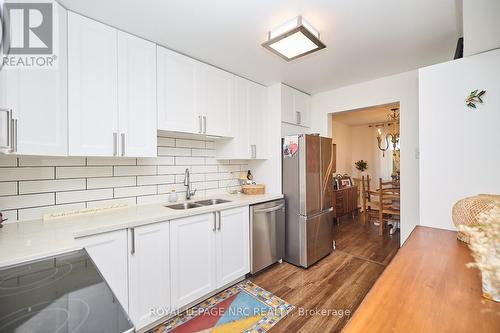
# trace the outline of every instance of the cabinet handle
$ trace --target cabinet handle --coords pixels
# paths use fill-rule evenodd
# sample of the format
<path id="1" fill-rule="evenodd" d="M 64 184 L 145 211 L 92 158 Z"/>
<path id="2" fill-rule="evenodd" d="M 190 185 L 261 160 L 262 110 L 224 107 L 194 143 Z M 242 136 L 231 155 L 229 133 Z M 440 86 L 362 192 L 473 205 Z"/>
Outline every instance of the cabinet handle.
<path id="1" fill-rule="evenodd" d="M 135 254 L 135 228 L 130 228 L 131 234 L 131 252 L 129 253 L 134 254 Z"/>
<path id="2" fill-rule="evenodd" d="M 125 133 L 121 133 L 121 156 L 125 156 Z"/>
<path id="3" fill-rule="evenodd" d="M 203 116 L 203 118 L 204 128 L 203 133 L 206 134 L 207 128 L 207 120 L 206 116 Z"/>
<path id="4" fill-rule="evenodd" d="M 301 112 L 297 111 L 296 112 L 296 116 L 297 124 L 300 125 L 301 123 Z"/>
<path id="5" fill-rule="evenodd" d="M 7 116 L 6 121 L 7 126 L 6 127 L 6 145 L 0 148 L 6 149 L 9 152 L 13 151 L 12 150 L 12 110 L 10 109 L 0 109 L 0 112 L 5 112 Z"/>
<path id="6" fill-rule="evenodd" d="M 199 133 L 201 134 L 203 132 L 202 117 L 201 115 L 197 117 L 199 117 Z"/>
<path id="7" fill-rule="evenodd" d="M 118 152 L 117 151 L 117 143 L 118 137 L 117 139 L 118 134 L 117 132 L 113 132 L 113 156 L 117 156 Z"/>
<path id="8" fill-rule="evenodd" d="M 256 145 L 251 145 L 251 158 L 255 159 L 256 157 Z"/>
<path id="9" fill-rule="evenodd" d="M 214 218 L 213 227 L 212 231 L 214 231 L 215 233 L 216 229 L 217 218 L 217 214 L 215 211 L 214 213 Z"/>
<path id="10" fill-rule="evenodd" d="M 12 136 L 12 140 L 11 138 L 12 143 L 12 147 L 11 151 L 15 153 L 17 152 L 18 148 L 18 120 L 16 119 L 11 119 L 12 123 L 12 132 L 11 130 Z"/>
<path id="11" fill-rule="evenodd" d="M 218 228 L 217 228 L 220 232 L 221 228 L 221 212 L 219 212 L 221 211 L 217 212 L 218 218 Z"/>

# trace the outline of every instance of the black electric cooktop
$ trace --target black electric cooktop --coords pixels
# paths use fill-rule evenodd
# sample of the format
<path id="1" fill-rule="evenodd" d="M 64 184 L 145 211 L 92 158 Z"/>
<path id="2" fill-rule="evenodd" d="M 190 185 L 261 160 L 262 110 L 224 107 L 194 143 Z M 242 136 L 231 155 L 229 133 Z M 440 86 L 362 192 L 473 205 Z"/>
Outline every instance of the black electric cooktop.
<path id="1" fill-rule="evenodd" d="M 19 333 L 61 333 L 134 332 L 133 326 L 126 313 L 84 250 L 82 250 L 5 268 L 0 270 L 0 332 Z"/>

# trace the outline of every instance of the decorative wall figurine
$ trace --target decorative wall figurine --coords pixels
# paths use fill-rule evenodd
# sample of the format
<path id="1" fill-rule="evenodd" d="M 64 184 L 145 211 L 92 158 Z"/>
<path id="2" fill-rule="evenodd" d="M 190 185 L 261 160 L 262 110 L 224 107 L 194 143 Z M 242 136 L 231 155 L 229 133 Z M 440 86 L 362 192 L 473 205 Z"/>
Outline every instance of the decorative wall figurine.
<path id="1" fill-rule="evenodd" d="M 486 92 L 485 90 L 481 90 L 479 93 L 477 88 L 476 90 L 472 91 L 466 100 L 466 103 L 468 107 L 476 109 L 476 103 L 483 103 L 482 97 Z"/>

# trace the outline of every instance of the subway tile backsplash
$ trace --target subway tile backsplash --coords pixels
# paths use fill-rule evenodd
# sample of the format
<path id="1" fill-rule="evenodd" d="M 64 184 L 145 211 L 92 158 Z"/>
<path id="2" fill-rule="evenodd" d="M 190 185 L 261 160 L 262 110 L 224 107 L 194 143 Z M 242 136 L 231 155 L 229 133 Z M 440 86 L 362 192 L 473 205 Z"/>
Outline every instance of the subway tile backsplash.
<path id="1" fill-rule="evenodd" d="M 195 198 L 224 193 L 238 186 L 238 171 L 246 171 L 248 167 L 246 161 L 234 160 L 216 160 L 215 141 L 206 140 L 166 137 L 158 137 L 158 158 L 84 157 L 45 157 L 0 155 L 0 209 L 10 221 L 37 219 L 48 213 L 107 206 L 114 204 L 125 203 L 130 205 L 167 202 L 168 195 L 173 189 L 177 190 L 180 200 L 185 194 L 185 188 L 183 184 L 185 168 L 190 169 L 193 188 L 197 190 Z"/>

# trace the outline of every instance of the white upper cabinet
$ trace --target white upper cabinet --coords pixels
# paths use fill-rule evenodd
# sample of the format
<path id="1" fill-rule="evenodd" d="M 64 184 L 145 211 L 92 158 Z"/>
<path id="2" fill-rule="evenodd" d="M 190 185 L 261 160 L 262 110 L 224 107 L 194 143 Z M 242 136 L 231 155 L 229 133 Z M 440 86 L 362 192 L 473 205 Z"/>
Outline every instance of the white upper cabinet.
<path id="1" fill-rule="evenodd" d="M 119 145 L 120 149 L 119 156 L 145 157 L 157 157 L 157 151 L 156 147 L 157 135 L 156 80 L 156 45 L 150 42 L 120 31 L 118 31 L 118 94 L 119 126 L 120 140 Z"/>
<path id="2" fill-rule="evenodd" d="M 218 288 L 226 285 L 245 275 L 250 271 L 249 246 L 249 206 L 220 211 L 217 226 L 216 240 L 217 252 L 217 286 Z"/>
<path id="3" fill-rule="evenodd" d="M 311 96 L 288 86 L 282 84 L 282 121 L 287 123 L 306 127 L 310 127 L 310 122 Z"/>
<path id="4" fill-rule="evenodd" d="M 200 107 L 201 103 L 201 94 L 200 96 L 201 82 L 200 63 L 188 57 L 179 54 L 162 47 L 157 46 L 157 76 L 158 116 L 158 129 L 168 131 L 173 131 L 191 133 L 202 133 L 203 129 L 203 121 Z"/>
<path id="5" fill-rule="evenodd" d="M 291 123 L 292 124 L 296 124 L 297 120 L 294 108 L 294 89 L 288 86 L 281 84 L 281 102 L 282 106 L 281 111 L 282 115 L 281 117 L 283 122 Z"/>
<path id="6" fill-rule="evenodd" d="M 233 135 L 231 125 L 233 89 L 233 80 L 235 76 L 231 74 L 177 53 L 157 46 L 158 118 L 158 130 L 192 133 L 228 137 Z"/>
<path id="7" fill-rule="evenodd" d="M 248 81 L 241 78 L 236 78 L 234 81 L 234 97 L 232 101 L 232 110 L 233 114 L 231 118 L 231 127 L 234 130 L 235 134 L 233 138 L 218 139 L 216 143 L 217 147 L 217 158 L 222 159 L 247 159 L 251 158 L 251 150 L 250 135 L 251 129 L 249 125 L 250 112 L 249 111 L 249 86 Z"/>
<path id="8" fill-rule="evenodd" d="M 3 152 L 30 155 L 41 155 L 62 156 L 67 155 L 67 71 L 67 11 L 54 2 L 54 53 L 57 57 L 57 62 L 54 68 L 29 69 L 25 68 L 10 68 L 4 67 L 0 72 L 0 109 L 9 111 L 9 117 L 15 120 L 7 122 L 7 111 L 1 112 L 0 117 L 1 130 L 0 131 L 0 146 L 4 147 Z M 11 133 L 17 134 L 10 143 L 9 149 L 5 149 L 7 144 L 7 126 Z"/>
<path id="9" fill-rule="evenodd" d="M 267 143 L 266 145 L 267 129 L 266 111 L 267 103 L 267 91 L 265 87 L 242 78 L 236 78 L 234 81 L 234 92 L 233 96 L 231 126 L 234 131 L 234 137 L 229 139 L 222 139 L 217 141 L 217 158 L 222 159 L 267 159 Z"/>
<path id="10" fill-rule="evenodd" d="M 69 95 L 69 155 L 92 156 L 113 156 L 118 154 L 118 97 L 117 64 L 118 60 L 117 49 L 117 30 L 105 25 L 71 12 L 68 12 L 68 56 L 70 60 L 68 65 Z"/>
<path id="11" fill-rule="evenodd" d="M 215 290 L 216 286 L 216 263 L 215 244 L 216 224 L 214 213 L 206 214 L 177 219 L 170 222 L 171 284 L 171 304 L 172 308 L 178 308 L 186 305 L 194 301 Z"/>
<path id="12" fill-rule="evenodd" d="M 308 95 L 302 92 L 295 90 L 294 93 L 294 105 L 297 123 L 299 125 L 306 127 L 310 127 L 310 119 L 311 99 L 310 95 Z"/>
<path id="13" fill-rule="evenodd" d="M 159 318 L 151 316 L 151 309 L 158 308 L 163 310 L 170 308 L 170 257 L 169 234 L 169 222 L 162 222 L 136 227 L 129 230 L 129 260 L 128 264 L 129 284 L 129 314 L 136 328 L 139 329 L 151 323 Z"/>
<path id="14" fill-rule="evenodd" d="M 156 52 L 154 44 L 71 12 L 68 18 L 68 42 L 69 64 L 68 68 L 69 92 L 69 154 L 80 156 L 118 156 L 151 157 L 156 156 Z"/>
<path id="15" fill-rule="evenodd" d="M 267 88 L 249 81 L 248 98 L 248 121 L 247 125 L 249 128 L 250 158 L 255 159 L 267 159 L 269 156 L 268 145 L 268 133 L 273 130 L 269 125 L 267 110 L 268 105 L 267 102 Z"/>
<path id="16" fill-rule="evenodd" d="M 233 88 L 235 76 L 224 71 L 205 64 L 202 68 L 203 81 L 202 90 L 203 124 L 205 134 L 217 136 L 228 137 L 233 136 L 231 125 L 232 109 Z"/>

